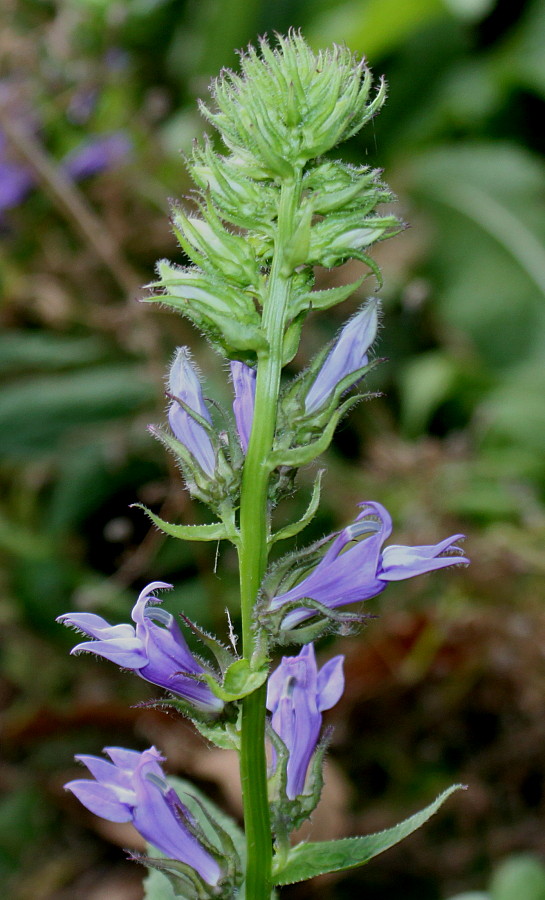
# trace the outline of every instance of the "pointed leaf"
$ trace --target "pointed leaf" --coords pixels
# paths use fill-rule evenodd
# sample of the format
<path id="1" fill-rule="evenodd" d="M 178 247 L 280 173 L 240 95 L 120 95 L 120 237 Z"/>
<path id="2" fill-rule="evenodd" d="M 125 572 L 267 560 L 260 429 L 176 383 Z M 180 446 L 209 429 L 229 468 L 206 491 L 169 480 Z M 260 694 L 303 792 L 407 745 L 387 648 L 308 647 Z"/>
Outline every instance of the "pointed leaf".
<path id="1" fill-rule="evenodd" d="M 302 531 L 312 520 L 318 508 L 320 497 L 322 476 L 325 470 L 321 469 L 318 473 L 313 488 L 313 492 L 308 506 L 303 516 L 297 521 L 286 526 L 271 536 L 270 541 L 271 544 L 294 536 Z"/>
<path id="2" fill-rule="evenodd" d="M 273 450 L 269 456 L 268 461 L 272 472 L 276 467 L 284 465 L 292 467 L 300 467 L 312 461 L 327 449 L 333 437 L 339 421 L 346 412 L 361 399 L 361 395 L 354 395 L 346 400 L 333 415 L 319 438 L 303 446 L 296 447 L 283 450 Z"/>
<path id="3" fill-rule="evenodd" d="M 326 310 L 339 304 L 350 297 L 362 284 L 368 276 L 368 273 L 354 282 L 333 288 L 308 292 L 298 297 L 289 312 L 295 314 L 307 309 L 318 310 Z"/>
<path id="4" fill-rule="evenodd" d="M 218 747 L 222 749 L 234 750 L 238 752 L 240 748 L 240 737 L 235 724 L 230 723 L 208 722 L 200 721 L 194 718 L 192 721 L 195 727 L 206 740 Z"/>
<path id="5" fill-rule="evenodd" d="M 286 885 L 306 880 L 322 874 L 354 868 L 365 863 L 380 853 L 393 846 L 413 832 L 428 820 L 454 791 L 464 787 L 461 785 L 455 785 L 445 791 L 428 807 L 395 826 L 378 833 L 366 836 L 314 843 L 301 843 L 291 851 L 285 864 L 274 873 L 273 880 L 276 885 Z"/>
<path id="6" fill-rule="evenodd" d="M 142 509 L 146 514 L 160 530 L 169 535 L 178 539 L 192 541 L 209 541 L 227 539 L 234 540 L 235 536 L 235 532 L 230 532 L 224 522 L 218 522 L 202 525 L 178 525 L 165 521 L 142 504 L 136 503 L 131 506 Z"/>

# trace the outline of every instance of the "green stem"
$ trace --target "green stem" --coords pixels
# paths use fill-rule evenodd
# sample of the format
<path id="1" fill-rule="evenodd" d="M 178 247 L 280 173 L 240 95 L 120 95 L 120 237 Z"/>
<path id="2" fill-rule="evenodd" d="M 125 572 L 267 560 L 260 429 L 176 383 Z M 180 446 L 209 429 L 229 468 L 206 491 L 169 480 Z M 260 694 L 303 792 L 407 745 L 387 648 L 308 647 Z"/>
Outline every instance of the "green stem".
<path id="1" fill-rule="evenodd" d="M 282 363 L 284 329 L 290 294 L 291 279 L 282 269 L 283 250 L 293 235 L 295 214 L 300 198 L 300 178 L 282 186 L 278 219 L 278 238 L 263 307 L 263 324 L 270 347 L 258 362 L 254 418 L 243 474 L 240 507 L 240 539 L 239 552 L 243 656 L 250 660 L 265 653 L 253 621 L 253 611 L 258 591 L 266 568 L 268 555 L 269 519 L 268 491 L 270 474 L 267 462 L 274 440 Z M 247 849 L 246 900 L 271 900 L 272 842 L 267 787 L 267 769 L 265 751 L 265 715 L 266 685 L 242 700 L 241 744 L 240 761 Z"/>

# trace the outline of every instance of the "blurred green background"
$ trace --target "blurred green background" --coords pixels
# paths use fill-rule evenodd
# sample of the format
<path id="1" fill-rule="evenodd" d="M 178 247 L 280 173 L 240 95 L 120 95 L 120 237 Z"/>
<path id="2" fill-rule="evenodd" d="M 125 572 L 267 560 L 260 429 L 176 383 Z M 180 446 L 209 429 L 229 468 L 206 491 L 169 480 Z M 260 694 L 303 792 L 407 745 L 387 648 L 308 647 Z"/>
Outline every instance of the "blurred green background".
<path id="1" fill-rule="evenodd" d="M 379 499 L 393 512 L 396 543 L 430 543 L 453 532 L 465 531 L 472 567 L 393 586 L 370 608 L 377 616 L 360 636 L 346 640 L 348 691 L 329 719 L 335 726 L 329 788 L 313 836 L 374 831 L 417 809 L 453 780 L 469 784 L 422 833 L 350 877 L 287 890 L 286 897 L 345 898 L 443 900 L 467 890 L 485 891 L 495 865 L 516 851 L 545 855 L 545 616 L 542 584 L 545 565 L 545 182 L 544 178 L 545 2 L 476 0 L 4 0 L 0 14 L 0 372 L 0 498 L 1 630 L 0 878 L 13 900 L 141 900 L 141 871 L 123 860 L 127 836 L 92 819 L 61 788 L 74 771 L 73 752 L 97 752 L 108 743 L 143 748 L 155 741 L 168 755 L 172 770 L 194 778 L 236 815 L 234 771 L 205 748 L 187 725 L 136 704 L 155 695 L 144 683 L 90 657 L 68 658 L 72 637 L 53 621 L 65 610 L 93 610 L 113 621 L 125 621 L 137 591 L 151 579 L 175 583 L 169 606 L 225 633 L 224 609 L 236 601 L 236 568 L 230 551 L 213 547 L 185 547 L 152 531 L 132 502 L 141 501 L 173 521 L 200 521 L 203 512 L 190 503 L 175 470 L 145 426 L 164 417 L 164 371 L 176 345 L 189 344 L 207 377 L 207 394 L 229 403 L 229 386 L 221 363 L 188 324 L 166 311 L 136 303 L 161 256 L 181 261 L 168 223 L 168 200 L 190 192 L 181 155 L 204 130 L 195 102 L 222 66 L 236 66 L 236 50 L 263 34 L 299 26 L 314 48 L 345 41 L 389 81 L 389 101 L 381 114 L 341 151 L 344 158 L 382 168 L 398 199 L 396 210 L 411 227 L 375 252 L 384 270 L 384 318 L 378 354 L 388 358 L 374 379 L 384 396 L 353 411 L 328 454 L 324 506 L 310 532 L 317 536 L 352 519 L 358 499 Z M 333 313 L 309 320 L 294 371 L 331 336 L 365 295 L 361 294 Z M 303 471 L 302 492 L 277 511 L 283 520 L 303 506 L 313 472 Z M 352 274 L 323 271 L 323 287 Z"/>

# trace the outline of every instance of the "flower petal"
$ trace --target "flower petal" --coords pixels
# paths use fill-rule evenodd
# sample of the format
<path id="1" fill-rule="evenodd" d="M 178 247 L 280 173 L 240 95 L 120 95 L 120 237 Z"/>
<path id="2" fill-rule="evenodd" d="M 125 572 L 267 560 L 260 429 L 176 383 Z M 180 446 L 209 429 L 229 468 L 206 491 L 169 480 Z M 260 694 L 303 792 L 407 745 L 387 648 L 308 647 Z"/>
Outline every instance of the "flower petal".
<path id="1" fill-rule="evenodd" d="M 317 694 L 317 705 L 319 710 L 322 711 L 330 709 L 338 702 L 344 691 L 345 683 L 343 668 L 344 660 L 344 655 L 338 655 L 325 663 L 318 673 Z"/>
<path id="2" fill-rule="evenodd" d="M 466 564 L 470 561 L 462 555 L 462 550 L 454 545 L 464 535 L 454 535 L 435 545 L 425 545 L 414 547 L 398 545 L 392 545 L 383 551 L 381 567 L 378 577 L 385 581 L 397 581 L 442 568 L 458 564 Z M 441 556 L 447 550 L 451 555 Z"/>
<path id="3" fill-rule="evenodd" d="M 87 809 L 96 815 L 113 822 L 132 822 L 132 812 L 127 805 L 119 801 L 112 789 L 99 783 L 86 780 L 75 780 L 66 784 L 65 788 L 73 793 Z"/>

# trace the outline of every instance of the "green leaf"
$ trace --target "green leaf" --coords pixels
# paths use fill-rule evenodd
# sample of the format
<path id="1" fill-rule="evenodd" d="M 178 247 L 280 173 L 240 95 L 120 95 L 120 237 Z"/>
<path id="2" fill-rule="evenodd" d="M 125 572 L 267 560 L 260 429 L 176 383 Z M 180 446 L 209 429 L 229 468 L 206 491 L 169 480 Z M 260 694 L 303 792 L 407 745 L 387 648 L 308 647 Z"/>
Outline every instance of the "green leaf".
<path id="1" fill-rule="evenodd" d="M 543 298 L 545 294 L 545 209 L 542 192 L 545 169 L 540 159 L 513 144 L 480 142 L 446 146 L 427 151 L 411 162 L 409 178 L 421 204 L 426 204 L 435 221 L 434 271 L 440 285 L 437 312 L 443 319 L 443 327 L 468 336 L 470 354 L 476 352 L 484 364 L 500 372 L 524 358 L 542 358 L 545 329 Z M 461 361 L 468 368 L 467 350 Z"/>
<path id="2" fill-rule="evenodd" d="M 312 461 L 326 450 L 333 438 L 337 425 L 344 414 L 361 399 L 361 394 L 350 397 L 334 412 L 319 438 L 310 442 L 303 446 L 286 449 L 273 450 L 270 454 L 267 461 L 271 471 L 280 466 L 300 467 Z"/>
<path id="3" fill-rule="evenodd" d="M 178 525 L 167 522 L 155 514 L 142 504 L 136 503 L 131 506 L 142 509 L 158 528 L 166 534 L 181 540 L 196 541 L 210 541 L 226 539 L 234 540 L 236 532 L 230 532 L 223 522 L 218 522 L 201 525 Z"/>
<path id="4" fill-rule="evenodd" d="M 454 791 L 462 789 L 463 785 L 454 785 L 445 791 L 429 806 L 394 827 L 372 835 L 331 841 L 311 843 L 301 843 L 291 850 L 285 863 L 274 872 L 273 880 L 275 885 L 286 885 L 306 880 L 322 874 L 337 871 L 342 871 L 362 865 L 383 851 L 388 849 L 411 834 L 431 817 Z"/>
<path id="5" fill-rule="evenodd" d="M 353 50 L 362 52 L 369 58 L 374 59 L 392 51 L 399 46 L 404 44 L 414 32 L 421 29 L 429 22 L 446 15 L 444 4 L 439 0 L 368 0 L 364 3 L 344 2 L 316 17 L 311 33 L 311 39 L 319 44 L 327 34 L 327 41 L 347 42 Z"/>
<path id="6" fill-rule="evenodd" d="M 166 876 L 156 869 L 148 869 L 148 874 L 143 883 L 145 900 L 176 900 L 176 896 L 172 887 Z"/>
<path id="7" fill-rule="evenodd" d="M 456 362 L 441 351 L 432 351 L 410 358 L 402 370 L 399 383 L 402 402 L 403 427 L 410 436 L 418 435 L 422 431 L 437 408 L 452 393 L 458 374 Z"/>
<path id="8" fill-rule="evenodd" d="M 142 378 L 142 367 L 131 364 L 104 365 L 81 371 L 74 371 L 46 377 L 36 377 L 6 386 L 0 397 L 0 432 L 2 436 L 2 457 L 18 459 L 44 455 L 57 449 L 70 432 L 94 429 L 103 423 L 125 419 L 153 399 L 154 388 Z"/>
<path id="9" fill-rule="evenodd" d="M 206 740 L 218 747 L 222 749 L 240 751 L 240 736 L 236 725 L 231 723 L 224 724 L 220 722 L 205 722 L 195 718 L 192 720 L 195 727 Z"/>
<path id="10" fill-rule="evenodd" d="M 25 369 L 40 370 L 58 370 L 66 367 L 86 365 L 100 361 L 106 355 L 106 347 L 98 337 L 68 337 L 37 331 L 19 331 L 11 328 L 9 332 L 0 336 L 0 371 L 5 372 L 20 371 Z"/>
<path id="11" fill-rule="evenodd" d="M 271 536 L 270 541 L 271 544 L 294 536 L 302 531 L 312 520 L 318 508 L 320 499 L 322 477 L 325 470 L 323 469 L 318 472 L 314 485 L 313 492 L 308 507 L 301 519 L 286 526 Z"/>
<path id="12" fill-rule="evenodd" d="M 330 289 L 318 290 L 305 293 L 297 298 L 290 310 L 290 314 L 296 314 L 304 310 L 326 310 L 339 304 L 350 297 L 362 284 L 364 280 L 368 277 L 366 274 L 354 282 Z"/>
<path id="13" fill-rule="evenodd" d="M 223 685 L 219 685 L 217 681 L 208 673 L 204 673 L 203 677 L 212 691 L 217 697 L 225 702 L 230 702 L 241 699 L 256 690 L 266 681 L 268 674 L 268 667 L 257 670 L 252 670 L 249 661 L 245 657 L 232 663 L 226 671 Z"/>

